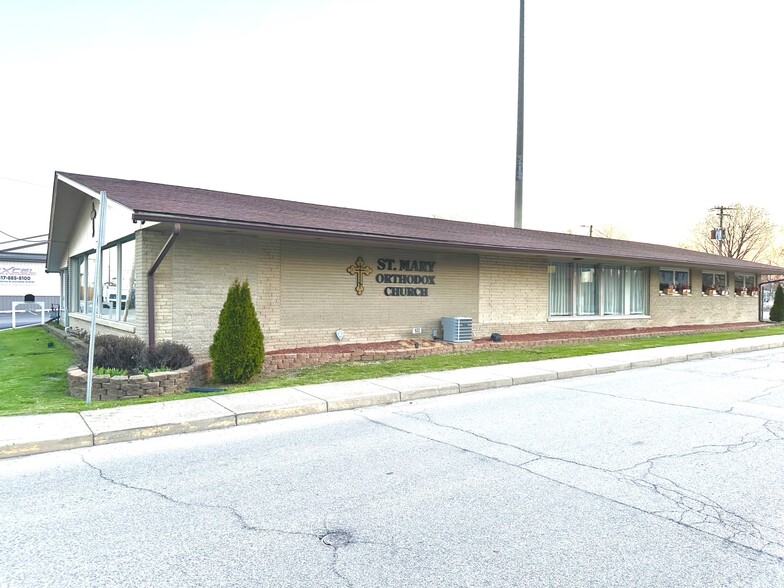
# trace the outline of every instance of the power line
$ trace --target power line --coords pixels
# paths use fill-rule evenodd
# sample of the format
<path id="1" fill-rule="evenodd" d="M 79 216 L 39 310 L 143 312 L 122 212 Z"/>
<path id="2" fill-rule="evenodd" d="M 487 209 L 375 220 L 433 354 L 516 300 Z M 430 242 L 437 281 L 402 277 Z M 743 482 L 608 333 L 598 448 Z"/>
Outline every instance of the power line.
<path id="1" fill-rule="evenodd" d="M 39 187 L 46 188 L 47 186 L 40 184 L 23 180 L 21 180 L 14 178 L 4 176 L 0 176 L 0 180 L 5 180 L 20 183 Z"/>
<path id="2" fill-rule="evenodd" d="M 45 237 L 49 234 L 36 235 L 31 237 L 25 238 L 18 238 L 5 232 L 0 229 L 0 233 L 11 239 L 11 241 L 5 241 L 0 244 L 4 244 L 6 243 L 19 241 L 24 242 L 40 242 L 35 240 L 41 237 Z"/>

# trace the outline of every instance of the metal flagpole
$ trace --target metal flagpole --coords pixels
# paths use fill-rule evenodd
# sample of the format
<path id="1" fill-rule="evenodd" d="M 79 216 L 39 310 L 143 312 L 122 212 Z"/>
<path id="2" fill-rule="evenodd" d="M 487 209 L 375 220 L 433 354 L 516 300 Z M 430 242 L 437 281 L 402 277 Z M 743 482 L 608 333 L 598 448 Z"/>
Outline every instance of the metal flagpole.
<path id="1" fill-rule="evenodd" d="M 98 236 L 96 244 L 96 251 L 95 272 L 93 285 L 92 308 L 90 330 L 86 398 L 86 404 L 90 404 L 91 400 L 92 385 L 94 361 L 94 348 L 95 344 L 97 312 L 100 304 L 102 305 L 101 287 L 102 285 L 102 250 L 105 238 L 105 231 L 107 200 L 107 196 L 105 191 L 100 191 L 100 206 L 99 227 Z"/>
<path id="2" fill-rule="evenodd" d="M 519 59 L 518 66 L 518 94 L 517 127 L 516 165 L 515 176 L 515 195 L 514 226 L 517 228 L 522 228 L 523 184 L 523 138 L 524 116 L 524 6 L 524 0 L 520 0 L 520 7 Z"/>

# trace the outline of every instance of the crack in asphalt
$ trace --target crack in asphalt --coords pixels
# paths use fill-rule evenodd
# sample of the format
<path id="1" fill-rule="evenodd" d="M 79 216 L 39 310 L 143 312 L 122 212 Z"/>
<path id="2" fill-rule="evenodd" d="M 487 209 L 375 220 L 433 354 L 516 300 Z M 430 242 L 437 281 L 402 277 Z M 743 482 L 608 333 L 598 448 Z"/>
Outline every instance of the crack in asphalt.
<path id="1" fill-rule="evenodd" d="M 175 505 L 215 510 L 228 512 L 232 517 L 236 519 L 242 529 L 246 531 L 275 534 L 304 538 L 310 540 L 314 538 L 324 545 L 332 549 L 332 561 L 331 568 L 333 573 L 350 588 L 354 586 L 348 577 L 338 570 L 338 553 L 343 547 L 353 544 L 390 548 L 394 551 L 402 550 L 409 551 L 407 548 L 392 544 L 356 539 L 349 533 L 350 538 L 344 546 L 334 546 L 323 543 L 323 538 L 332 533 L 341 532 L 347 532 L 339 529 L 331 529 L 324 519 L 323 530 L 314 533 L 263 527 L 251 524 L 233 507 L 226 505 L 220 505 L 190 502 L 174 498 L 164 493 L 149 487 L 138 486 L 117 480 L 109 476 L 98 466 L 87 461 L 84 456 L 80 456 L 83 463 L 97 473 L 102 480 L 125 489 L 147 493 Z"/>
<path id="2" fill-rule="evenodd" d="M 760 444 L 784 440 L 784 429 L 780 434 L 770 429 L 776 426 L 769 420 L 763 427 L 772 435 L 770 439 L 750 441 L 746 438 L 757 433 L 748 433 L 741 438 L 740 442 L 723 445 L 708 445 L 695 447 L 692 451 L 654 457 L 627 468 L 612 470 L 531 450 L 493 439 L 472 431 L 434 421 L 426 412 L 411 414 L 393 412 L 396 416 L 417 420 L 432 426 L 465 434 L 492 444 L 510 448 L 535 456 L 532 460 L 517 464 L 442 439 L 438 439 L 362 415 L 369 422 L 454 448 L 460 451 L 522 470 L 534 475 L 576 490 L 646 514 L 670 521 L 687 528 L 722 540 L 740 550 L 748 550 L 756 556 L 784 563 L 784 535 L 777 529 L 761 525 L 727 509 L 711 498 L 685 488 L 668 478 L 652 472 L 656 461 L 667 459 L 680 459 L 697 454 L 716 455 L 752 449 Z M 632 485 L 647 492 L 652 492 L 671 505 L 672 509 L 649 510 L 622 500 L 565 481 L 532 469 L 525 466 L 541 461 L 560 462 L 594 471 L 614 479 L 620 483 Z M 772 548 L 782 554 L 770 553 Z M 641 472 L 634 471 L 643 468 Z"/>
<path id="3" fill-rule="evenodd" d="M 780 384 L 775 384 L 763 389 L 763 393 L 749 398 L 744 400 L 744 402 L 752 402 L 755 400 L 769 396 L 777 389 L 784 387 Z"/>
<path id="4" fill-rule="evenodd" d="M 780 440 L 784 440 L 784 425 L 776 421 L 768 420 L 763 423 L 763 427 L 774 436 Z"/>
<path id="5" fill-rule="evenodd" d="M 270 533 L 308 538 L 318 538 L 318 534 L 261 527 L 251 524 L 234 508 L 230 506 L 190 502 L 174 498 L 164 493 L 154 489 L 141 486 L 137 486 L 117 480 L 109 476 L 99 467 L 89 462 L 81 455 L 81 461 L 87 466 L 93 470 L 105 481 L 123 488 L 147 493 L 160 498 L 173 504 L 195 508 L 199 508 L 225 511 L 232 515 L 238 522 L 243 530 Z"/>
<path id="6" fill-rule="evenodd" d="M 567 385 L 560 385 L 553 382 L 547 382 L 548 385 L 559 390 L 564 390 L 573 392 L 577 392 L 585 394 L 591 394 L 636 402 L 644 402 L 680 408 L 686 408 L 708 412 L 721 414 L 725 414 L 732 410 L 721 410 L 685 404 L 681 404 L 646 398 L 641 398 L 626 396 L 591 390 L 587 390 Z"/>

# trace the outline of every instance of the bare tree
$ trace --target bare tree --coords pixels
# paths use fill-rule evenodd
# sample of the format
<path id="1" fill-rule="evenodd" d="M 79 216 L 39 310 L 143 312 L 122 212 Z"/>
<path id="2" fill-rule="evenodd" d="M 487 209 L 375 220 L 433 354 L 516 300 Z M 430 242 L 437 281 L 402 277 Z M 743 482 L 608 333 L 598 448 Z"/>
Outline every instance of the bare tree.
<path id="1" fill-rule="evenodd" d="M 593 232 L 594 236 L 612 239 L 628 239 L 628 234 L 622 229 L 615 225 L 609 224 L 611 225 L 603 225 L 594 227 Z"/>
<path id="2" fill-rule="evenodd" d="M 753 261 L 768 259 L 773 253 L 776 237 L 776 228 L 765 209 L 752 205 L 736 203 L 728 207 L 723 207 L 724 210 L 712 209 L 701 222 L 694 227 L 690 240 L 681 245 L 686 248 L 738 259 Z M 719 227 L 721 222 L 723 226 L 723 240 L 712 238 L 713 231 Z M 721 212 L 723 219 L 718 218 Z"/>
<path id="3" fill-rule="evenodd" d="M 628 239 L 628 236 L 626 232 L 615 225 L 610 224 L 606 225 L 580 225 L 580 229 L 587 229 L 588 236 L 595 237 L 602 237 L 612 239 Z M 575 233 L 573 229 L 570 228 L 565 231 L 568 234 L 580 234 L 579 232 Z"/>

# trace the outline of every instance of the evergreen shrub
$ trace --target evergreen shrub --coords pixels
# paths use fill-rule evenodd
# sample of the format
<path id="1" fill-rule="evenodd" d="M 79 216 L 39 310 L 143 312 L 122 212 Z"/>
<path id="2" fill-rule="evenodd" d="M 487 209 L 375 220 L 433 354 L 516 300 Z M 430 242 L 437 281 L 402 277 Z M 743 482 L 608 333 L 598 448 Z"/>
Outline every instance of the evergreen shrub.
<path id="1" fill-rule="evenodd" d="M 773 322 L 784 322 L 784 291 L 779 283 L 775 292 L 773 306 L 771 307 L 769 319 Z"/>
<path id="2" fill-rule="evenodd" d="M 227 298 L 219 316 L 218 327 L 209 350 L 212 361 L 212 372 L 215 380 L 225 383 L 241 383 L 249 380 L 261 370 L 264 356 L 264 348 L 263 335 L 251 297 L 250 289 L 246 279 L 242 284 L 236 279 L 228 291 Z"/>

